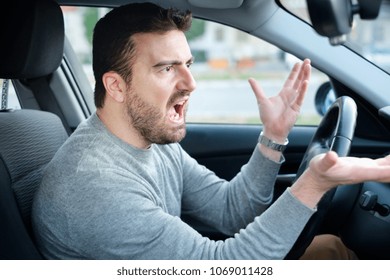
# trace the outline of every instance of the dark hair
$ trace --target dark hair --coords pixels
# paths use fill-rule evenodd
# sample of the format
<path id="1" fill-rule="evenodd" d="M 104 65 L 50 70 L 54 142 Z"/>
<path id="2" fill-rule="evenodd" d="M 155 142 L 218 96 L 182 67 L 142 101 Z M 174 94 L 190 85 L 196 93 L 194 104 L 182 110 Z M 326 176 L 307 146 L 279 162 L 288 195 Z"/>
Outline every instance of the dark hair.
<path id="1" fill-rule="evenodd" d="M 122 6 L 115 8 L 98 21 L 94 29 L 93 40 L 93 69 L 96 83 L 95 86 L 95 104 L 97 108 L 103 107 L 106 92 L 102 80 L 103 74 L 110 71 L 115 71 L 129 84 L 131 80 L 132 71 L 131 66 L 135 53 L 135 45 L 131 36 L 137 33 L 164 33 L 173 30 L 179 30 L 186 32 L 191 26 L 192 15 L 190 11 L 180 11 L 176 9 L 165 9 L 154 4 L 150 3 L 136 3 Z"/>

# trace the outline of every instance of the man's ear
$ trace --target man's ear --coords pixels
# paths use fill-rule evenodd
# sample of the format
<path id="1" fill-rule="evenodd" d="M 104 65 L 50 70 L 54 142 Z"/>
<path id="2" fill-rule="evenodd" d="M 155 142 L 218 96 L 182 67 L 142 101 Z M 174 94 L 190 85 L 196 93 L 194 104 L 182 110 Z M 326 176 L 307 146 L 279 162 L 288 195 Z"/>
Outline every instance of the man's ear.
<path id="1" fill-rule="evenodd" d="M 117 102 L 119 103 L 123 103 L 125 99 L 126 89 L 126 83 L 118 73 L 111 71 L 103 74 L 102 80 L 106 90 L 107 95 Z"/>

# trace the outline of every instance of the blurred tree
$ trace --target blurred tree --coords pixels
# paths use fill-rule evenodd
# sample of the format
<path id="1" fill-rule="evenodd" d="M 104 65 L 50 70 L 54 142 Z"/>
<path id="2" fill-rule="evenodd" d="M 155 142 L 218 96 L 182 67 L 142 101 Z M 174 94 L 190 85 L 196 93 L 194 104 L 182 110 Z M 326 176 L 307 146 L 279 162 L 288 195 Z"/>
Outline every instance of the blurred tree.
<path id="1" fill-rule="evenodd" d="M 191 28 L 186 34 L 187 40 L 189 41 L 193 40 L 198 37 L 204 34 L 205 30 L 205 21 L 203 20 L 197 19 L 193 19 Z"/>
<path id="2" fill-rule="evenodd" d="M 86 37 L 87 37 L 89 43 L 92 44 L 92 40 L 93 30 L 96 23 L 99 17 L 98 9 L 96 8 L 86 8 L 84 12 L 84 21 L 86 33 Z"/>

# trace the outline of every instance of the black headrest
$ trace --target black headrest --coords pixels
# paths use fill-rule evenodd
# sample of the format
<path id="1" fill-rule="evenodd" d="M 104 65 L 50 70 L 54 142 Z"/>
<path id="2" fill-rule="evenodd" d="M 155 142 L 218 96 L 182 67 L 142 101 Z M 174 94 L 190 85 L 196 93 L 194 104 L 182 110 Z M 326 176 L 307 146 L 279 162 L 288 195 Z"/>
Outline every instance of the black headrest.
<path id="1" fill-rule="evenodd" d="M 7 2 L 0 17 L 0 31 L 3 39 L 0 45 L 0 78 L 13 79 L 25 79 L 41 77 L 49 74 L 56 70 L 60 64 L 63 56 L 64 42 L 64 22 L 61 7 L 53 0 L 14 0 Z"/>

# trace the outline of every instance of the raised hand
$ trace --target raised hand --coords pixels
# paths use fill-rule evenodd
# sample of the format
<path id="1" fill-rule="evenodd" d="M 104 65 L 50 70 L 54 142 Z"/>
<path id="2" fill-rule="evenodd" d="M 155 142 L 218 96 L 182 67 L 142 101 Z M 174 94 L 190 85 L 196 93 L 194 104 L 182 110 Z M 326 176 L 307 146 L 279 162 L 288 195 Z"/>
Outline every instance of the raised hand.
<path id="1" fill-rule="evenodd" d="M 264 126 L 264 130 L 263 133 L 269 138 L 278 142 L 283 143 L 298 117 L 310 79 L 311 71 L 310 60 L 306 58 L 303 62 L 295 64 L 281 90 L 278 95 L 268 98 L 259 84 L 253 79 L 249 79 L 249 82 L 256 97 L 260 114 L 260 118 Z"/>

